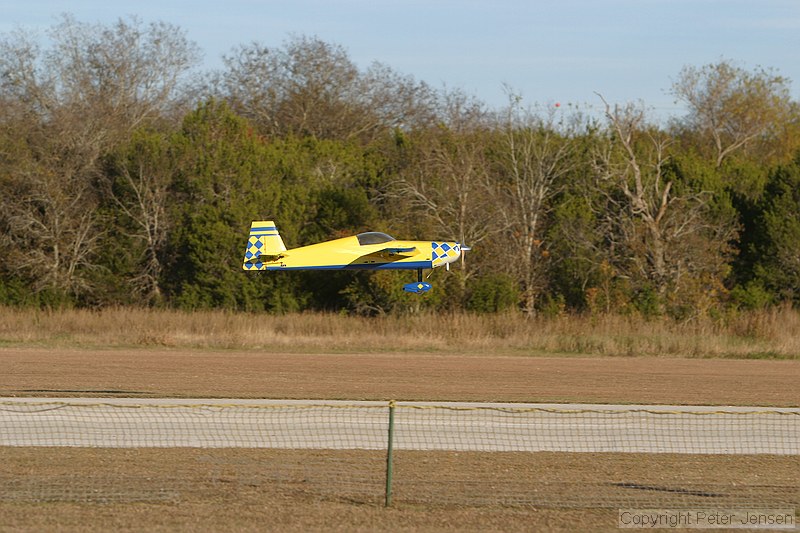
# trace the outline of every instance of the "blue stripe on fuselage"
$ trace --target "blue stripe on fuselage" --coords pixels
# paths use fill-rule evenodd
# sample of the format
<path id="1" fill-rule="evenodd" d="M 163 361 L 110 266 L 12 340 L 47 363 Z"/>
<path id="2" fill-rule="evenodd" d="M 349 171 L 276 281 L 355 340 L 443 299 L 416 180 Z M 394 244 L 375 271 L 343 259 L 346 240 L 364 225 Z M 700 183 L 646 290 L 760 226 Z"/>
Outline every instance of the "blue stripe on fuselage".
<path id="1" fill-rule="evenodd" d="M 419 261 L 415 262 L 407 262 L 399 263 L 395 262 L 368 264 L 327 265 L 323 266 L 293 267 L 288 267 L 267 265 L 266 270 L 392 270 L 405 270 L 428 269 L 432 269 L 432 261 Z"/>

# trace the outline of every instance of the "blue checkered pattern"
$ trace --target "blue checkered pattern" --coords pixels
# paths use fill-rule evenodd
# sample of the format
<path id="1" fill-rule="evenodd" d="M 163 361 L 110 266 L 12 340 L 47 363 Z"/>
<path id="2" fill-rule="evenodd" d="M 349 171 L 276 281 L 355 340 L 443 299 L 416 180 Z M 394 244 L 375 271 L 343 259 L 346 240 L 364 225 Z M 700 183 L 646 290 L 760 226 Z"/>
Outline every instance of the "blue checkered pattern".
<path id="1" fill-rule="evenodd" d="M 453 261 L 460 256 L 460 247 L 459 243 L 437 242 L 433 241 L 432 244 L 432 266 L 436 267 Z"/>
<path id="2" fill-rule="evenodd" d="M 285 249 L 276 227 L 274 225 L 268 224 L 258 226 L 254 223 L 251 228 L 244 259 L 243 266 L 244 270 L 261 270 L 265 268 L 265 264 L 260 260 L 261 256 L 273 253 L 276 248 L 281 251 Z"/>
<path id="3" fill-rule="evenodd" d="M 245 255 L 245 259 L 249 261 L 251 259 L 260 255 L 264 244 L 262 240 L 262 237 L 250 236 L 248 241 L 248 245 L 247 250 Z"/>

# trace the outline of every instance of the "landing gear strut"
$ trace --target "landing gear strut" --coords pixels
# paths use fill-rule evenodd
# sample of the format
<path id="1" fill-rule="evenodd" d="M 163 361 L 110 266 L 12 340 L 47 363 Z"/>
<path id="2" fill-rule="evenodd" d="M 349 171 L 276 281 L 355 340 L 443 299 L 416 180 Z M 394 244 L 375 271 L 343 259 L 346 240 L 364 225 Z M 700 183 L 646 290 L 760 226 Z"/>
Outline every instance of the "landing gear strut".
<path id="1" fill-rule="evenodd" d="M 403 286 L 404 291 L 418 294 L 426 292 L 432 288 L 431 284 L 426 282 L 422 282 L 422 269 L 417 269 L 417 276 L 418 280 L 414 283 L 410 283 Z"/>

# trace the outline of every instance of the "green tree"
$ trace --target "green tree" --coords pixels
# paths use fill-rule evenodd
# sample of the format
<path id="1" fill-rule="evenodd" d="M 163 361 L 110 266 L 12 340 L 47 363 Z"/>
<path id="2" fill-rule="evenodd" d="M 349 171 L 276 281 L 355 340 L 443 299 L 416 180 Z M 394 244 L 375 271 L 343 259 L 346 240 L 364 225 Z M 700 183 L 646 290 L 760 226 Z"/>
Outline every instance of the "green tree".
<path id="1" fill-rule="evenodd" d="M 469 294 L 466 306 L 468 310 L 484 313 L 490 313 L 504 311 L 515 307 L 519 300 L 518 285 L 513 278 L 505 274 L 499 273 L 497 274 L 488 274 L 475 279 L 469 286 Z"/>
<path id="2" fill-rule="evenodd" d="M 592 188 L 587 185 L 587 181 L 573 178 L 568 185 L 568 189 L 560 196 L 554 208 L 552 224 L 548 230 L 548 239 L 551 243 L 550 251 L 553 257 L 553 263 L 550 273 L 551 278 L 550 289 L 555 293 L 563 296 L 567 305 L 574 309 L 582 309 L 587 307 L 594 312 L 600 311 L 609 312 L 617 306 L 611 297 L 613 275 L 609 268 L 607 243 L 592 207 L 598 199 L 590 197 Z M 598 293 L 602 288 L 602 299 L 598 302 Z"/>
<path id="3" fill-rule="evenodd" d="M 174 212 L 175 227 L 170 237 L 168 270 L 165 274 L 165 285 L 175 305 L 188 308 L 217 307 L 233 309 L 258 310 L 272 305 L 300 307 L 282 295 L 293 291 L 270 276 L 245 275 L 241 267 L 246 237 L 251 221 L 280 211 L 283 183 L 271 173 L 274 155 L 264 141 L 256 135 L 246 120 L 236 115 L 223 103 L 209 101 L 199 106 L 197 110 L 186 117 L 181 132 L 175 136 L 172 148 L 179 160 L 173 185 L 178 200 Z"/>
<path id="4" fill-rule="evenodd" d="M 737 211 L 738 222 L 741 229 L 737 243 L 738 253 L 733 263 L 732 281 L 737 284 L 737 294 L 741 294 L 744 286 L 750 286 L 756 302 L 761 300 L 759 289 L 753 284 L 755 268 L 760 259 L 756 251 L 761 245 L 763 221 L 760 217 L 761 199 L 771 171 L 776 165 L 788 163 L 800 144 L 800 111 L 797 103 L 790 99 L 789 80 L 772 69 L 758 68 L 747 70 L 730 61 L 723 60 L 701 67 L 684 67 L 672 87 L 673 94 L 687 105 L 688 113 L 675 123 L 674 133 L 686 153 L 695 152 L 708 160 L 715 168 L 724 193 Z"/>
<path id="5" fill-rule="evenodd" d="M 771 173 L 770 178 L 760 205 L 760 213 L 757 218 L 761 236 L 754 245 L 758 259 L 755 269 L 755 286 L 764 286 L 779 300 L 792 302 L 795 306 L 800 304 L 800 153 L 792 164 L 781 166 Z"/>

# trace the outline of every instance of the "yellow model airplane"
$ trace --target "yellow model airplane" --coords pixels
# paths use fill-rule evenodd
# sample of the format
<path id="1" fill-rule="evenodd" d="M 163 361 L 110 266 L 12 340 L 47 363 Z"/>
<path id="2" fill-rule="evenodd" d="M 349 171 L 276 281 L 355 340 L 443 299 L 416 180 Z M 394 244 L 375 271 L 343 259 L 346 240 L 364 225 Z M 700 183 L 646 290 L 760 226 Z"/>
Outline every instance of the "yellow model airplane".
<path id="1" fill-rule="evenodd" d="M 369 232 L 288 250 L 285 245 L 273 221 L 254 221 L 251 226 L 243 266 L 244 271 L 281 270 L 299 270 L 348 269 L 371 270 L 398 269 L 417 270 L 417 282 L 404 285 L 404 291 L 418 293 L 429 291 L 431 284 L 422 281 L 422 270 L 445 266 L 449 270 L 449 264 L 461 257 L 462 252 L 471 249 L 456 242 L 422 241 L 399 241 L 384 233 Z"/>

